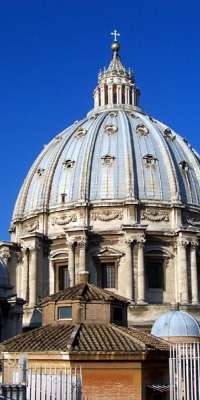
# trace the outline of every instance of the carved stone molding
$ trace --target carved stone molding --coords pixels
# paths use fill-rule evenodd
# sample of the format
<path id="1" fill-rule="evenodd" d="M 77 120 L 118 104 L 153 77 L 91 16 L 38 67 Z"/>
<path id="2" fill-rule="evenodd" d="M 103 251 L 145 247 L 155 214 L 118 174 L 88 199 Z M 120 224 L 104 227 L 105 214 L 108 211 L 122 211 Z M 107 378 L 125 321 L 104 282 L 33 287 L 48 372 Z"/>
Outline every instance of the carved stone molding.
<path id="1" fill-rule="evenodd" d="M 57 217 L 52 220 L 52 225 L 62 225 L 60 226 L 66 225 L 72 222 L 76 222 L 77 220 L 77 216 L 75 213 L 67 216 L 65 216 Z"/>
<path id="2" fill-rule="evenodd" d="M 188 223 L 186 224 L 196 227 L 200 227 L 200 213 L 191 213 L 188 212 L 184 213 L 183 217 L 184 223 Z"/>
<path id="3" fill-rule="evenodd" d="M 121 211 L 115 210 L 117 211 L 106 210 L 105 211 L 99 212 L 95 212 L 91 213 L 91 215 L 92 219 L 96 221 L 96 220 L 105 221 L 103 222 L 110 221 L 116 219 L 122 220 L 123 216 L 123 213 Z"/>
<path id="4" fill-rule="evenodd" d="M 7 248 L 3 248 L 1 249 L 0 250 L 0 258 L 5 262 L 3 263 L 7 263 L 11 256 L 10 250 Z"/>
<path id="5" fill-rule="evenodd" d="M 23 228 L 23 232 L 26 233 L 31 233 L 37 230 L 38 230 L 39 226 L 39 221 L 37 220 L 31 220 L 33 221 L 29 221 L 25 223 L 24 222 Z"/>
<path id="6" fill-rule="evenodd" d="M 142 220 L 148 220 L 152 222 L 169 221 L 169 214 L 168 212 L 163 210 L 155 209 L 151 208 L 153 209 L 147 209 L 143 210 L 141 217 Z"/>

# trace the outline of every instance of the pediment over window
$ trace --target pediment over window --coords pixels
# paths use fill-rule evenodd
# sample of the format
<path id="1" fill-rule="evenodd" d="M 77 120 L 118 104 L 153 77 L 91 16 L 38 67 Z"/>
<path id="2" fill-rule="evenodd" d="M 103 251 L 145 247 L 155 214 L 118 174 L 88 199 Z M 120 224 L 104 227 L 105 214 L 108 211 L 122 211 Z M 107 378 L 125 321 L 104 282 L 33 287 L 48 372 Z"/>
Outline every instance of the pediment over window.
<path id="1" fill-rule="evenodd" d="M 62 250 L 61 251 L 57 250 L 53 251 L 51 251 L 50 254 L 50 258 L 55 260 L 62 259 L 66 259 L 68 257 L 68 253 Z"/>
<path id="2" fill-rule="evenodd" d="M 105 247 L 96 255 L 100 258 L 110 257 L 114 258 L 112 257 L 118 258 L 123 256 L 123 253 L 111 247 Z"/>

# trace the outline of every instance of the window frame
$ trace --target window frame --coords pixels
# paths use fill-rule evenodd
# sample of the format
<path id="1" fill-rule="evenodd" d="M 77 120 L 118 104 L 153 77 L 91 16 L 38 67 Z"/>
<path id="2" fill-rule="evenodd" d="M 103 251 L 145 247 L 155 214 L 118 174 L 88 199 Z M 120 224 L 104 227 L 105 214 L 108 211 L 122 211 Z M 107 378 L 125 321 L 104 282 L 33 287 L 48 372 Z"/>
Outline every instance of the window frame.
<path id="1" fill-rule="evenodd" d="M 72 320 L 72 310 L 73 312 L 72 307 L 72 305 L 58 305 L 57 308 L 57 320 L 61 321 Z M 59 315 L 60 308 L 61 309 L 71 309 L 71 317 L 64 318 L 60 318 Z"/>

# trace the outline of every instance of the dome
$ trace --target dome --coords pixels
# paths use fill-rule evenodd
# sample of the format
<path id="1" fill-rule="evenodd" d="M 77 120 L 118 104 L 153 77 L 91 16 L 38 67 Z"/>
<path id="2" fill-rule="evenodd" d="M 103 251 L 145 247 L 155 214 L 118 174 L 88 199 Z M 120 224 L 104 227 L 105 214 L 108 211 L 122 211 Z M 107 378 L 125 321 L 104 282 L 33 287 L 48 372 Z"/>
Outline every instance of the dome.
<path id="1" fill-rule="evenodd" d="M 83 119 L 66 128 L 45 147 L 32 166 L 21 189 L 15 208 L 13 216 L 14 221 L 30 215 L 62 208 L 68 206 L 77 206 L 87 203 L 93 204 L 106 201 L 107 203 L 136 201 L 145 202 L 151 201 L 167 204 L 183 203 L 200 206 L 200 157 L 182 137 L 167 126 L 148 115 L 138 105 L 139 91 L 136 86 L 132 72 L 123 66 L 118 53 L 119 48 L 114 41 L 113 56 L 108 69 L 100 73 L 97 87 L 94 92 L 94 109 Z"/>
<path id="2" fill-rule="evenodd" d="M 159 337 L 200 337 L 200 327 L 198 322 L 193 316 L 186 312 L 182 311 L 169 311 L 156 320 L 152 328 L 151 333 L 153 335 Z"/>
<path id="3" fill-rule="evenodd" d="M 121 202 L 138 200 L 142 202 L 153 201 L 165 204 L 179 202 L 200 206 L 200 168 L 199 157 L 183 138 L 165 125 L 146 114 L 136 107 L 132 112 L 114 107 L 112 111 L 106 110 L 99 112 L 92 112 L 85 119 L 75 123 L 56 136 L 44 149 L 38 157 L 28 173 L 19 195 L 15 208 L 13 220 L 46 210 L 55 210 L 65 205 L 78 205 L 86 202 L 97 203 L 104 201 L 111 202 L 116 201 Z"/>

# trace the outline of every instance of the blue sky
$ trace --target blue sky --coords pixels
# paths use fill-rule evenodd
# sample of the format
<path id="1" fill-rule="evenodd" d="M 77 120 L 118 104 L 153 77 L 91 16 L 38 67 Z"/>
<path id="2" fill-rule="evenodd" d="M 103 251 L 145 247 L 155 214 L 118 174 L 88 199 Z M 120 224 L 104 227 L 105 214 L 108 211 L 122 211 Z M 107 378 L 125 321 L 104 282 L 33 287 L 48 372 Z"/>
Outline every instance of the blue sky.
<path id="1" fill-rule="evenodd" d="M 200 1 L 162 0 L 91 1 L 43 0 L 0 0 L 0 135 L 1 140 L 0 177 L 0 240 L 8 240 L 7 232 L 17 194 L 29 168 L 37 155 L 49 140 L 72 122 L 80 118 L 91 109 L 93 104 L 92 93 L 97 81 L 97 73 L 101 67 L 107 66 L 111 56 L 110 51 L 111 39 L 109 33 L 116 27 L 121 33 L 121 56 L 124 63 L 134 69 L 137 83 L 141 91 L 141 106 L 153 116 L 168 124 L 185 137 L 200 152 L 200 41 Z"/>

